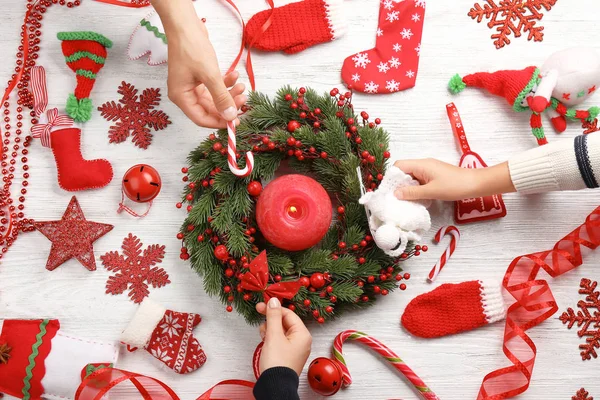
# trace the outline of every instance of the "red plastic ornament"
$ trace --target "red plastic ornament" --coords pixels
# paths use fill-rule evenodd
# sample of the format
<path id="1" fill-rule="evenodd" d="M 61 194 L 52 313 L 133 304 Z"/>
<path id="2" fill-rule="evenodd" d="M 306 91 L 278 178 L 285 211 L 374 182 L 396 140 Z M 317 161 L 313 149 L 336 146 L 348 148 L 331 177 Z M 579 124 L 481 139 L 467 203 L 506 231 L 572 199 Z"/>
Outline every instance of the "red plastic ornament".
<path id="1" fill-rule="evenodd" d="M 321 289 L 325 284 L 325 279 L 323 274 L 317 272 L 312 274 L 310 278 L 310 285 L 316 289 Z"/>
<path id="2" fill-rule="evenodd" d="M 331 396 L 338 392 L 342 384 L 342 371 L 335 361 L 325 357 L 319 357 L 312 361 L 309 367 L 307 376 L 308 382 L 313 391 L 323 396 Z"/>
<path id="3" fill-rule="evenodd" d="M 311 282 L 309 278 L 305 276 L 304 276 L 300 278 L 299 277 L 299 281 L 304 287 L 308 288 L 310 286 Z"/>
<path id="4" fill-rule="evenodd" d="M 301 125 L 298 121 L 294 120 L 292 120 L 288 122 L 287 126 L 287 130 L 292 133 L 301 127 Z"/>
<path id="5" fill-rule="evenodd" d="M 139 164 L 132 167 L 125 173 L 122 186 L 124 194 L 133 201 L 139 203 L 144 203 L 153 200 L 159 193 L 161 189 L 161 179 L 156 169 L 146 164 Z"/>
<path id="6" fill-rule="evenodd" d="M 216 258 L 222 261 L 224 261 L 228 259 L 229 258 L 229 254 L 226 246 L 224 245 L 218 245 L 214 250 L 214 254 Z"/>
<path id="7" fill-rule="evenodd" d="M 251 181 L 247 186 L 248 193 L 252 196 L 255 197 L 259 196 L 262 191 L 262 186 L 260 182 L 256 181 Z"/>

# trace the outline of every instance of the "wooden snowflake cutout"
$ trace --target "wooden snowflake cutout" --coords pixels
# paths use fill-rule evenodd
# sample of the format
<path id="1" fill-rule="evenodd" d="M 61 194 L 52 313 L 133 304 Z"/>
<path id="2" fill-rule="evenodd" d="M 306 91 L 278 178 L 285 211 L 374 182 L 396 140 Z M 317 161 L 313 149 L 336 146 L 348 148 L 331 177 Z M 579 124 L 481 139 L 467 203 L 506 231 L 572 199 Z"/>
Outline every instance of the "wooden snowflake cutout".
<path id="1" fill-rule="evenodd" d="M 600 291 L 595 291 L 598 283 L 585 278 L 581 279 L 579 294 L 586 295 L 585 300 L 580 300 L 576 306 L 582 310 L 575 313 L 571 307 L 559 317 L 563 324 L 568 324 L 568 329 L 570 329 L 576 324 L 580 328 L 577 333 L 580 338 L 586 337 L 586 343 L 579 345 L 581 353 L 582 360 L 590 360 L 592 357 L 597 358 L 598 355 L 596 349 L 600 347 Z"/>
<path id="2" fill-rule="evenodd" d="M 593 397 L 589 396 L 589 393 L 583 388 L 581 388 L 576 394 L 575 396 L 572 396 L 572 400 L 593 400 Z"/>
<path id="3" fill-rule="evenodd" d="M 543 40 L 543 33 L 544 27 L 536 26 L 537 22 L 543 18 L 542 8 L 549 12 L 555 4 L 557 0 L 485 0 L 487 4 L 481 5 L 477 3 L 471 9 L 468 14 L 472 19 L 476 19 L 479 24 L 484 19 L 489 19 L 488 26 L 490 29 L 495 28 L 497 33 L 491 35 L 497 50 L 511 43 L 509 37 L 512 33 L 516 37 L 520 37 L 523 33 L 527 33 L 529 41 L 533 40 L 539 42 Z"/>
<path id="4" fill-rule="evenodd" d="M 165 246 L 161 246 L 156 244 L 148 246 L 142 253 L 141 249 L 143 245 L 139 239 L 130 233 L 124 240 L 122 245 L 123 255 L 115 251 L 109 252 L 101 257 L 103 265 L 107 270 L 116 272 L 115 276 L 110 276 L 106 285 L 106 293 L 115 295 L 124 293 L 129 288 L 129 297 L 136 303 L 141 303 L 145 297 L 149 295 L 148 285 L 150 284 L 155 288 L 164 286 L 170 283 L 169 277 L 165 270 L 154 266 L 162 261 L 165 253 Z"/>
<path id="5" fill-rule="evenodd" d="M 123 81 L 119 87 L 117 92 L 123 96 L 116 104 L 115 101 L 108 102 L 97 108 L 104 118 L 109 121 L 116 121 L 115 125 L 110 127 L 109 132 L 109 143 L 119 143 L 124 141 L 131 135 L 134 144 L 139 147 L 145 149 L 150 145 L 153 137 L 151 129 L 156 131 L 165 129 L 171 122 L 167 114 L 160 110 L 155 109 L 160 103 L 161 98 L 160 89 L 156 88 L 152 88 L 144 89 L 141 95 L 138 95 L 138 90 L 132 85 Z"/>

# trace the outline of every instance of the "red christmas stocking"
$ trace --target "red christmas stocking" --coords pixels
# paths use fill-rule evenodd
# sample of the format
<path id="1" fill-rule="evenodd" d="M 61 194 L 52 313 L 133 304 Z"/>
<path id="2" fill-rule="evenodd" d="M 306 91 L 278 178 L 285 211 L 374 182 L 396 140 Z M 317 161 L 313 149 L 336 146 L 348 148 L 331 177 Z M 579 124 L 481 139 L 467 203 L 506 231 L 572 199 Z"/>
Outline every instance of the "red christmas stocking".
<path id="1" fill-rule="evenodd" d="M 346 23 L 343 13 L 343 0 L 304 0 L 270 10 L 266 10 L 258 13 L 249 20 L 246 26 L 245 33 L 248 43 L 253 43 L 253 47 L 265 51 L 283 51 L 290 54 L 300 52 L 313 45 L 334 40 L 344 34 L 346 30 Z M 262 32 L 264 24 L 272 14 L 271 24 L 266 31 Z"/>
<path id="2" fill-rule="evenodd" d="M 101 188 L 107 185 L 112 180 L 113 174 L 113 170 L 110 162 L 104 159 L 86 160 L 82 157 L 81 148 L 81 130 L 77 128 L 68 128 L 51 132 L 49 147 L 51 147 L 54 155 L 57 168 L 58 182 L 61 188 L 68 191 L 76 191 Z"/>
<path id="3" fill-rule="evenodd" d="M 505 319 L 505 307 L 501 292 L 500 285 L 487 285 L 480 281 L 470 281 L 457 284 L 444 284 L 430 292 L 417 296 L 407 306 L 401 320 L 403 326 L 413 335 L 425 338 L 435 338 L 474 329 L 481 326 Z"/>
<path id="4" fill-rule="evenodd" d="M 206 362 L 206 356 L 200 344 L 191 332 L 201 322 L 201 318 L 198 314 L 190 313 L 181 313 L 166 309 L 158 304 L 146 299 L 140 306 L 134 317 L 121 336 L 122 342 L 134 347 L 142 347 L 157 359 L 179 374 L 183 374 L 195 371 Z"/>
<path id="5" fill-rule="evenodd" d="M 342 68 L 342 78 L 349 88 L 366 93 L 391 93 L 407 89 L 415 86 L 418 68 L 425 11 L 425 0 L 406 0 L 399 2 L 392 0 L 380 0 L 379 22 L 375 48 L 354 54 L 346 59 Z"/>

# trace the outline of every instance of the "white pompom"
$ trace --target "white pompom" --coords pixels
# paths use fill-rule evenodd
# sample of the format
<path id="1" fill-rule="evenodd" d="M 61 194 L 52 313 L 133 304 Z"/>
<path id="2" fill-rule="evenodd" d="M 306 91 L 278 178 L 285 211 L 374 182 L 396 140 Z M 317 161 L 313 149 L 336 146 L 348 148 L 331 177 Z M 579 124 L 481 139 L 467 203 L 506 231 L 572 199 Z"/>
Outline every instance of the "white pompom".
<path id="1" fill-rule="evenodd" d="M 383 225 L 377 229 L 374 235 L 374 239 L 378 247 L 385 251 L 393 249 L 398 246 L 400 239 L 400 234 L 399 229 L 391 225 Z"/>

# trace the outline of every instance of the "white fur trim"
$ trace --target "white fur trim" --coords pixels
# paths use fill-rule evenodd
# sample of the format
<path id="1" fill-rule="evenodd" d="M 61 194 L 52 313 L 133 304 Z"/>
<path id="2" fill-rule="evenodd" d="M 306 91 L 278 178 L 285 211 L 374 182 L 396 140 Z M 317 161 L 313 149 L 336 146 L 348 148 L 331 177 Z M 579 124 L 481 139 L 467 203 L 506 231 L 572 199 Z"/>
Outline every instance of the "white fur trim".
<path id="1" fill-rule="evenodd" d="M 134 347 L 144 347 L 151 338 L 152 333 L 164 315 L 166 310 L 162 305 L 153 302 L 149 299 L 145 299 L 143 303 L 139 307 L 133 318 L 121 335 L 120 341 Z"/>
<path id="2" fill-rule="evenodd" d="M 347 29 L 347 20 L 346 20 L 344 4 L 343 0 L 323 0 L 330 29 L 334 40 L 342 36 L 346 33 Z"/>
<path id="3" fill-rule="evenodd" d="M 480 288 L 481 300 L 486 318 L 488 324 L 503 320 L 506 316 L 506 312 L 504 300 L 502 295 L 501 286 L 495 283 L 493 284 L 485 283 L 479 280 Z"/>

